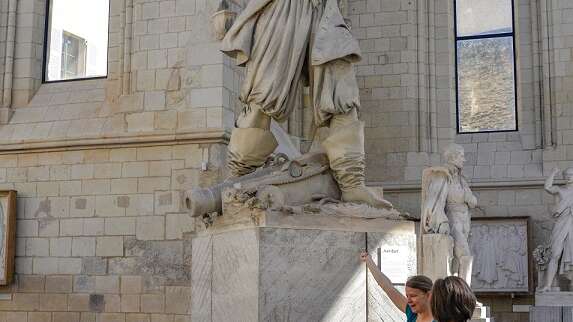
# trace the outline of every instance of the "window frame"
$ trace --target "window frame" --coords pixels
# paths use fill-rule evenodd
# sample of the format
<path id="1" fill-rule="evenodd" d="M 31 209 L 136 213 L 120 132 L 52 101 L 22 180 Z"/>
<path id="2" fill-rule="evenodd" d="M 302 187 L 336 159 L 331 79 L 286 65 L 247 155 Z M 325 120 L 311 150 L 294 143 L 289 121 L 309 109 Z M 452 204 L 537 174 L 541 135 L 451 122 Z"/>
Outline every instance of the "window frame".
<path id="1" fill-rule="evenodd" d="M 515 34 L 515 0 L 509 0 L 511 3 L 512 25 L 512 31 L 504 33 L 495 33 L 482 35 L 464 36 L 458 36 L 458 31 L 457 24 L 458 20 L 457 11 L 457 0 L 453 0 L 454 20 L 454 31 L 455 73 L 456 123 L 457 134 L 467 134 L 490 133 L 517 132 L 519 131 L 518 87 L 517 64 L 517 56 Z M 461 131 L 461 122 L 459 100 L 458 60 L 458 41 L 468 40 L 491 39 L 505 37 L 512 37 L 513 56 L 514 98 L 515 129 L 505 130 L 501 130 Z"/>
<path id="2" fill-rule="evenodd" d="M 109 39 L 111 8 L 111 2 L 114 0 L 109 0 L 108 5 L 108 16 L 107 31 L 108 35 L 106 55 L 106 71 L 105 76 L 96 76 L 76 78 L 69 79 L 49 80 L 46 79 L 47 75 L 48 55 L 48 48 L 50 37 L 51 18 L 50 13 L 50 9 L 52 0 L 46 0 L 45 16 L 44 33 L 43 45 L 42 70 L 42 84 L 60 83 L 67 82 L 90 80 L 107 79 L 109 75 Z"/>

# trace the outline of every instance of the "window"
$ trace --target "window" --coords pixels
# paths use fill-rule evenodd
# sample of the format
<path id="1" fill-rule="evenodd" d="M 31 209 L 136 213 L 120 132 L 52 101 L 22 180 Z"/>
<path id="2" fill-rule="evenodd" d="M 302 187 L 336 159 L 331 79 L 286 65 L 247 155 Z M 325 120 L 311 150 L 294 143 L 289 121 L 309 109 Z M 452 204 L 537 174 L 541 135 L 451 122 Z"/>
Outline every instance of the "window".
<path id="1" fill-rule="evenodd" d="M 492 132 L 497 131 L 517 131 L 517 108 L 516 96 L 513 0 L 454 0 L 455 11 L 456 61 L 456 84 L 458 133 Z"/>
<path id="2" fill-rule="evenodd" d="M 44 73 L 44 82 L 48 82 L 89 78 L 107 77 L 108 28 L 109 12 L 109 0 L 48 0 L 46 34 Z"/>

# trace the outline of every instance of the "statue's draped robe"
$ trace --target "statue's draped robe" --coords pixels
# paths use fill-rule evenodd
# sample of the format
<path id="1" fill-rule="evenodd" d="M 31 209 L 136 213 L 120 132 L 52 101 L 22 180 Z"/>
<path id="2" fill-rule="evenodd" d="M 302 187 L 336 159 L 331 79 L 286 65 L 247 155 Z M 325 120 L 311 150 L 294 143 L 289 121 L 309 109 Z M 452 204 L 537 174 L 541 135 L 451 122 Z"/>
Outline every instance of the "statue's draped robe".
<path id="1" fill-rule="evenodd" d="M 421 222 L 423 233 L 436 233 L 449 234 L 450 229 L 447 217 L 445 211 L 449 185 L 451 178 L 448 169 L 441 167 L 434 167 L 423 170 L 422 178 L 422 192 L 421 215 Z"/>
<path id="2" fill-rule="evenodd" d="M 240 95 L 240 100 L 246 108 L 256 107 L 279 122 L 286 119 L 300 97 L 300 81 L 304 79 L 310 84 L 316 124 L 325 125 L 332 114 L 342 114 L 359 107 L 359 94 L 352 63 L 360 60 L 360 50 L 357 42 L 352 36 L 341 14 L 336 0 L 251 0 L 227 33 L 222 44 L 222 51 L 237 59 L 238 65 L 246 67 L 246 73 Z"/>
<path id="3" fill-rule="evenodd" d="M 569 273 L 573 271 L 573 213 L 572 209 L 573 207 L 573 199 L 564 199 L 559 201 L 554 210 L 554 214 L 558 216 L 558 218 L 554 225 L 551 237 L 551 248 L 552 254 L 556 255 L 562 252 L 560 264 L 560 274 Z"/>

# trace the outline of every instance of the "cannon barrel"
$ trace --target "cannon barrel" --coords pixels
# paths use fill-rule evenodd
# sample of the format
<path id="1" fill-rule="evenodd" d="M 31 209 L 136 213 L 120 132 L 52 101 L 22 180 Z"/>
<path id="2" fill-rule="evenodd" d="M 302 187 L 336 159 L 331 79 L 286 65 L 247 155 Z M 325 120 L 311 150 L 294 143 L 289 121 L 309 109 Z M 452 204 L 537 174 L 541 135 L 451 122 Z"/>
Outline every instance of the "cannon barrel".
<path id="1" fill-rule="evenodd" d="M 298 181 L 310 175 L 314 175 L 313 172 L 318 170 L 317 174 L 322 173 L 328 165 L 328 160 L 325 154 L 321 153 L 309 153 L 295 160 L 287 161 L 289 159 L 283 154 L 278 154 L 275 158 L 282 161 L 266 167 L 260 168 L 255 172 L 239 177 L 228 178 L 224 182 L 208 188 L 197 188 L 187 191 L 185 199 L 185 203 L 189 212 L 192 217 L 199 217 L 216 212 L 222 214 L 222 192 L 227 188 L 234 187 L 236 183 L 241 185 L 245 188 L 250 187 L 254 188 L 262 185 L 285 184 L 284 177 L 297 177 Z M 311 196 L 300 196 L 301 192 L 305 194 L 304 183 L 300 183 L 296 185 L 301 190 L 296 193 L 297 197 L 289 201 L 306 200 Z M 311 169 L 315 169 L 312 171 L 306 171 L 303 169 Z M 332 184 L 336 187 L 336 185 L 331 177 Z M 324 188 L 328 191 L 333 190 Z"/>
<path id="2" fill-rule="evenodd" d="M 271 172 L 275 169 L 273 166 L 268 168 L 262 168 L 250 174 L 241 177 L 227 178 L 224 182 L 208 188 L 195 188 L 187 191 L 185 198 L 185 203 L 188 210 L 192 217 L 198 217 L 215 212 L 222 213 L 222 191 L 226 188 L 231 187 L 237 183 L 243 183 L 263 176 Z"/>
<path id="3" fill-rule="evenodd" d="M 196 188 L 188 191 L 185 202 L 191 216 L 194 217 L 199 217 L 205 214 L 216 212 L 221 213 L 222 209 L 221 194 L 222 190 L 226 187 L 230 187 L 233 183 L 229 182 L 225 182 L 209 188 L 202 189 Z"/>

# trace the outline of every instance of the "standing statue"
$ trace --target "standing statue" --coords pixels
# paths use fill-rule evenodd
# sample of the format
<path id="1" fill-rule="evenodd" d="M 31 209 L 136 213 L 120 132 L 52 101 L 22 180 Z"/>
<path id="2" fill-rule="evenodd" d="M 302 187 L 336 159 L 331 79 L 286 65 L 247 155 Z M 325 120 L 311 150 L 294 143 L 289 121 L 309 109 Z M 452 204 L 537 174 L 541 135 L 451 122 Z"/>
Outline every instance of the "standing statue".
<path id="1" fill-rule="evenodd" d="M 471 284 L 473 257 L 471 253 L 468 240 L 470 231 L 470 216 L 469 209 L 477 206 L 477 200 L 470 189 L 468 184 L 462 173 L 463 164 L 465 160 L 463 147 L 456 144 L 450 144 L 444 152 L 445 166 L 433 167 L 424 170 L 422 178 L 422 193 L 421 218 L 422 234 L 449 234 L 453 237 L 454 243 L 453 253 L 454 257 L 452 272 L 463 278 L 467 283 Z"/>
<path id="2" fill-rule="evenodd" d="M 301 97 L 300 82 L 306 82 L 309 86 L 314 112 L 314 119 L 317 126 L 329 126 L 331 134 L 322 144 L 326 151 L 333 175 L 339 186 L 342 201 L 364 203 L 377 208 L 388 208 L 392 205 L 365 186 L 364 124 L 358 120 L 357 110 L 360 106 L 358 86 L 352 64 L 361 60 L 360 49 L 341 13 L 337 0 L 251 0 L 226 33 L 222 42 L 222 51 L 237 60 L 238 65 L 247 67 L 239 99 L 243 106 L 228 146 L 228 167 L 232 176 L 242 176 L 253 172 L 263 165 L 277 146 L 277 142 L 270 130 L 271 119 L 281 122 L 287 118 Z"/>
<path id="3" fill-rule="evenodd" d="M 555 176 L 560 170 L 555 168 L 545 182 L 545 190 L 549 193 L 556 196 L 557 203 L 553 210 L 553 216 L 557 218 L 552 231 L 550 243 L 550 254 L 545 273 L 544 278 L 539 281 L 538 291 L 542 292 L 550 290 L 558 269 L 559 261 L 561 258 L 560 274 L 565 274 L 573 272 L 573 214 L 572 210 L 573 204 L 573 168 L 568 168 L 562 172 L 567 183 L 561 187 L 553 185 Z"/>

